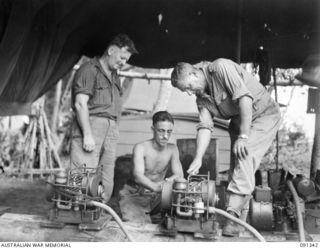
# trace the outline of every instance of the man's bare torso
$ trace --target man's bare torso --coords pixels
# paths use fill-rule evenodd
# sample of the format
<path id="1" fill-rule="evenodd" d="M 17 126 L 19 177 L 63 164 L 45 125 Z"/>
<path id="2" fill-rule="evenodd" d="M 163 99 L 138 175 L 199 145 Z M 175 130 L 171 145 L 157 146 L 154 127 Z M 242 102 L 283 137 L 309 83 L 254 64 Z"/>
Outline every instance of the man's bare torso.
<path id="1" fill-rule="evenodd" d="M 171 164 L 171 160 L 173 153 L 174 149 L 174 145 L 169 143 L 167 145 L 163 150 L 156 150 L 152 144 L 152 140 L 149 140 L 142 143 L 144 150 L 145 175 L 146 176 L 151 180 L 154 182 L 158 182 L 163 181 L 169 168 Z"/>

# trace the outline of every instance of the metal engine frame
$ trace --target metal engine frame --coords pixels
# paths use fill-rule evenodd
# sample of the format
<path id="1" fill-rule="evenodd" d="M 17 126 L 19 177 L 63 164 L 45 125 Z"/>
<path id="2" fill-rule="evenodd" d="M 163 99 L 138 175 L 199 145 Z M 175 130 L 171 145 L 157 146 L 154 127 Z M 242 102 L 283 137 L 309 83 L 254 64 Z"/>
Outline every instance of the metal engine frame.
<path id="1" fill-rule="evenodd" d="M 47 200 L 53 203 L 53 207 L 49 212 L 49 218 L 50 222 L 40 224 L 44 227 L 62 228 L 66 224 L 78 224 L 79 229 L 84 230 L 102 230 L 102 225 L 99 221 L 101 214 L 101 208 L 92 205 L 88 202 L 93 201 L 102 202 L 103 198 L 102 197 L 103 190 L 101 174 L 99 174 L 98 170 L 94 168 L 90 168 L 83 166 L 81 166 L 70 170 L 58 172 L 54 175 L 50 175 L 47 181 Z"/>
<path id="2" fill-rule="evenodd" d="M 288 239 L 293 239 L 297 237 L 298 229 L 298 211 L 300 212 L 306 234 L 320 234 L 319 225 L 320 227 L 320 193 L 316 191 L 315 182 L 301 175 L 294 176 L 285 171 L 277 172 L 282 174 L 279 180 L 278 178 L 278 184 L 271 185 L 270 182 L 275 182 L 269 180 L 269 184 L 263 184 L 260 186 L 256 186 L 250 203 L 249 222 L 252 226 L 261 231 L 271 231 L 275 234 L 282 234 Z M 293 193 L 290 190 L 287 185 L 288 181 L 292 182 L 292 185 L 295 190 L 298 203 L 298 207 L 296 206 Z"/>
<path id="3" fill-rule="evenodd" d="M 284 237 L 285 240 L 298 240 L 299 230 L 298 212 L 303 218 L 303 224 L 307 232 L 311 234 L 320 234 L 319 226 L 320 222 L 320 192 L 315 191 L 314 182 L 306 178 L 299 175 L 294 177 L 287 172 L 283 172 L 286 173 L 279 179 L 278 184 L 268 184 L 275 181 L 266 181 L 270 183 L 256 186 L 249 207 L 248 223 L 259 231 L 263 231 L 266 235 L 273 239 L 278 236 Z M 161 228 L 162 233 L 170 236 L 174 236 L 179 232 L 183 232 L 194 233 L 195 236 L 205 238 L 218 239 L 220 224 L 224 223 L 226 218 L 216 215 L 213 208 L 225 209 L 226 194 L 224 185 L 216 185 L 215 181 L 211 180 L 209 175 L 191 175 L 186 179 L 177 179 L 172 182 L 165 182 L 161 195 L 161 206 L 164 216 L 164 221 Z M 296 198 L 287 186 L 288 182 L 292 182 L 296 193 Z M 294 199 L 298 200 L 299 204 L 297 208 Z M 306 233 L 307 239 L 310 239 L 309 235 Z M 244 234 L 241 236 L 248 236 Z"/>
<path id="4" fill-rule="evenodd" d="M 210 238 L 217 236 L 217 228 L 216 215 L 209 212 L 209 207 L 218 203 L 218 197 L 216 194 L 216 190 L 215 181 L 210 180 L 210 174 L 206 175 L 189 175 L 187 179 L 177 179 L 172 182 L 165 182 L 162 190 L 161 199 L 161 207 L 165 214 L 164 221 L 164 226 L 161 232 L 171 236 L 175 236 L 177 232 L 186 232 L 193 233 L 201 237 Z"/>

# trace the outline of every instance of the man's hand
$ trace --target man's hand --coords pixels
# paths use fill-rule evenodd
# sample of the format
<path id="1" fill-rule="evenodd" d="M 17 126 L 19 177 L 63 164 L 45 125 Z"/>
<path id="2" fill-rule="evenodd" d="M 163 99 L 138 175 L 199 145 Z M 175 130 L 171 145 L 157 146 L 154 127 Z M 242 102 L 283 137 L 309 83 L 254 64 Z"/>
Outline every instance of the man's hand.
<path id="1" fill-rule="evenodd" d="M 86 135 L 88 136 L 84 136 L 83 141 L 83 147 L 84 151 L 88 152 L 92 152 L 94 150 L 95 146 L 95 142 L 92 136 L 93 135 Z"/>
<path id="2" fill-rule="evenodd" d="M 235 142 L 233 148 L 233 152 L 238 159 L 240 160 L 244 160 L 249 154 L 247 147 L 247 139 L 238 138 Z"/>
<path id="3" fill-rule="evenodd" d="M 198 174 L 199 172 L 200 167 L 201 169 L 202 163 L 202 158 L 196 158 L 198 157 L 194 158 L 193 162 L 191 163 L 187 172 L 189 174 Z"/>
<path id="4" fill-rule="evenodd" d="M 154 193 L 155 192 L 161 193 L 162 191 L 163 186 L 165 181 L 160 181 L 162 182 L 157 183 L 157 185 L 154 189 Z"/>

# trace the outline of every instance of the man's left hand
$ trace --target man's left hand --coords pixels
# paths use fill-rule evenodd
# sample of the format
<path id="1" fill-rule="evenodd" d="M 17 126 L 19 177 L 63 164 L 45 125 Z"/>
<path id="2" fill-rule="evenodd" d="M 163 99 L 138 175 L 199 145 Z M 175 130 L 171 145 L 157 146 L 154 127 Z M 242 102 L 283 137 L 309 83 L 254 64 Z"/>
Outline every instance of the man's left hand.
<path id="1" fill-rule="evenodd" d="M 248 147 L 247 149 L 247 144 L 248 140 L 246 139 L 238 138 L 235 142 L 233 148 L 233 152 L 238 159 L 242 160 L 246 159 L 246 158 L 249 154 Z"/>

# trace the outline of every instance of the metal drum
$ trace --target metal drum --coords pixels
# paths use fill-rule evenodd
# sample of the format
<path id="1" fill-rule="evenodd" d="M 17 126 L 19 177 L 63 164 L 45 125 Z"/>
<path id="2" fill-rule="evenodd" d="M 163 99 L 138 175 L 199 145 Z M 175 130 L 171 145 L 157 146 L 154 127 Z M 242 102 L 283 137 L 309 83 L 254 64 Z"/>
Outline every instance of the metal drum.
<path id="1" fill-rule="evenodd" d="M 251 199 L 250 206 L 250 222 L 252 226 L 259 230 L 269 231 L 272 230 L 273 226 L 273 214 L 272 203 L 268 202 L 256 202 L 255 200 Z"/>

